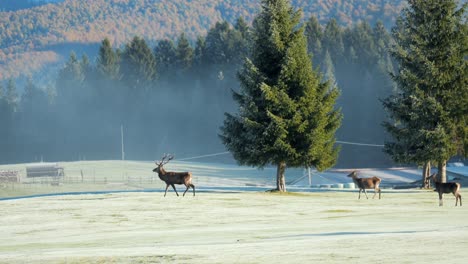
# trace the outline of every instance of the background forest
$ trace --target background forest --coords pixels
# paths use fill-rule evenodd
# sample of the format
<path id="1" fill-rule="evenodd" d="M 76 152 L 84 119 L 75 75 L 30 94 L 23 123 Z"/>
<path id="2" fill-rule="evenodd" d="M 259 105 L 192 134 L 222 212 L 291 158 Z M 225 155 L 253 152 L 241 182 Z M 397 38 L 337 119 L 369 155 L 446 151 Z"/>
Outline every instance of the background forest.
<path id="1" fill-rule="evenodd" d="M 35 161 L 40 160 L 121 159 L 121 126 L 123 126 L 126 158 L 149 160 L 159 157 L 162 152 L 175 153 L 179 158 L 225 151 L 217 135 L 225 113 L 235 111 L 231 90 L 238 90 L 237 72 L 251 45 L 249 25 L 242 17 L 232 23 L 219 21 L 204 34 L 189 37 L 184 31 L 180 31 L 175 39 L 163 38 L 155 42 L 147 41 L 147 35 L 137 36 L 123 45 L 116 45 L 114 40 L 104 39 L 94 52 L 97 57 L 72 53 L 51 84 L 43 87 L 32 77 L 24 84 L 19 85 L 12 79 L 1 82 L 0 97 L 1 143 L 0 162 L 5 163 Z M 318 17 L 309 16 L 305 22 L 307 37 L 314 67 L 323 73 L 323 77 L 337 84 L 342 93 L 337 102 L 345 116 L 337 135 L 338 140 L 382 144 L 386 135 L 381 124 L 386 117 L 379 100 L 392 92 L 393 87 L 388 74 L 394 66 L 387 52 L 391 39 L 383 23 L 379 21 L 372 25 L 364 21 L 345 28 L 335 18 L 320 24 Z M 377 167 L 390 165 L 390 161 L 380 149 L 343 144 L 337 167 Z M 222 161 L 232 161 L 228 155 L 218 157 Z"/>
<path id="2" fill-rule="evenodd" d="M 80 53 L 85 52 L 94 56 L 100 42 L 107 36 L 116 47 L 122 47 L 135 36 L 142 36 L 151 45 L 164 38 L 175 40 L 181 32 L 185 32 L 190 40 L 195 40 L 198 35 L 206 35 L 209 29 L 217 22 L 226 21 L 233 25 L 238 17 L 243 17 L 250 23 L 261 5 L 259 0 L 199 0 L 195 1 L 179 0 L 100 0 L 87 1 L 71 0 L 1 0 L 0 5 L 0 80 L 30 74 L 43 78 L 48 75 L 48 69 L 68 56 L 71 49 Z M 293 7 L 303 9 L 304 21 L 314 14 L 323 25 L 331 18 L 335 18 L 339 25 L 347 27 L 359 22 L 365 21 L 374 25 L 379 19 L 388 28 L 394 25 L 395 21 L 406 1 L 400 0 L 355 0 L 351 1 L 337 0 L 317 0 L 313 1 L 291 0 Z"/>

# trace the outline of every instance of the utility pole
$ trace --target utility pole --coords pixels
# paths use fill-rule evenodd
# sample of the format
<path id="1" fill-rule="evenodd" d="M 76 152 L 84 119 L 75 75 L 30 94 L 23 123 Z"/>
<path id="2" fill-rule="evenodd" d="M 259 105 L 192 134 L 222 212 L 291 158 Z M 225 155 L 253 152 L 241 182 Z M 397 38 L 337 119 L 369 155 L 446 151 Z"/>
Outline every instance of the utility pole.
<path id="1" fill-rule="evenodd" d="M 125 160 L 124 143 L 123 127 L 123 126 L 122 124 L 121 127 L 121 150 L 122 160 Z"/>

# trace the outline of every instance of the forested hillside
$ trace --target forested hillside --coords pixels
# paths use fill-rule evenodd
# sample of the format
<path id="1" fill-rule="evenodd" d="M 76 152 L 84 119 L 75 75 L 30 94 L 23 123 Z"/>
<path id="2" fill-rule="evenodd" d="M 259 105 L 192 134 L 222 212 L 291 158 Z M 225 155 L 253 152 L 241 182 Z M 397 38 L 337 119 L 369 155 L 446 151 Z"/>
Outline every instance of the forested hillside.
<path id="1" fill-rule="evenodd" d="M 165 152 L 175 153 L 179 158 L 225 151 L 217 135 L 225 114 L 236 110 L 231 91 L 239 89 L 239 82 L 236 76 L 243 59 L 248 56 L 251 43 L 250 27 L 242 18 L 233 23 L 219 22 L 210 28 L 206 34 L 197 35 L 195 43 L 191 43 L 185 33 L 179 34 L 175 40 L 167 38 L 151 44 L 141 36 L 134 37 L 122 46 L 112 45 L 110 40 L 102 40 L 92 52 L 98 55 L 96 59 L 71 53 L 50 86 L 41 87 L 36 79 L 31 79 L 24 85 L 19 85 L 12 79 L 0 83 L 0 144 L 3 150 L 0 154 L 0 163 L 40 160 L 42 156 L 46 160 L 104 159 L 119 159 L 121 152 L 120 130 L 122 125 L 125 133 L 125 152 L 128 159 L 152 159 Z M 387 30 L 382 23 L 371 24 L 364 22 L 348 27 L 340 26 L 334 18 L 321 25 L 316 17 L 307 18 L 305 32 L 313 58 L 314 67 L 323 72 L 323 77 L 338 86 L 341 93 L 337 103 L 344 115 L 342 126 L 337 133 L 338 140 L 382 145 L 385 136 L 381 123 L 386 118 L 378 98 L 384 98 L 394 89 L 387 73 L 393 71 L 394 63 L 390 60 L 387 50 L 392 41 Z M 337 164 L 342 167 L 387 166 L 391 164 L 381 148 L 343 145 Z"/>
<path id="2" fill-rule="evenodd" d="M 217 22 L 225 20 L 232 24 L 239 17 L 244 17 L 249 23 L 259 7 L 259 0 L 199 0 L 195 1 L 181 0 L 96 0 L 90 1 L 66 0 L 62 2 L 8 12 L 0 12 L 0 79 L 30 74 L 42 69 L 46 65 L 59 61 L 63 58 L 64 51 L 85 44 L 97 44 L 105 37 L 109 38 L 114 45 L 119 47 L 136 35 L 141 36 L 151 43 L 164 38 L 174 39 L 183 31 L 192 43 L 197 35 L 204 34 Z M 293 0 L 292 4 L 303 9 L 305 20 L 314 14 L 322 24 L 334 17 L 341 26 L 349 26 L 362 20 L 373 24 L 380 19 L 387 28 L 393 24 L 405 1 L 401 0 L 388 1 L 384 0 L 356 0 L 352 1 L 336 0 L 319 0 L 315 1 Z M 19 5 L 19 1 L 10 1 Z"/>

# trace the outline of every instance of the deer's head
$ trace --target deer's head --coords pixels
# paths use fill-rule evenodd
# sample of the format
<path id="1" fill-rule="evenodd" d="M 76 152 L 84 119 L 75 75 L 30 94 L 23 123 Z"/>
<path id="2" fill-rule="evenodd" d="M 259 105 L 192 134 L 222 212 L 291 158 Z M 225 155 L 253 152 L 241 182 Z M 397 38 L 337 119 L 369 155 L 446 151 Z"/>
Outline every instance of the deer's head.
<path id="1" fill-rule="evenodd" d="M 357 177 L 357 171 L 352 171 L 351 173 L 346 176 L 348 177 Z"/>
<path id="2" fill-rule="evenodd" d="M 440 181 L 438 176 L 437 173 L 434 173 L 427 178 L 430 180 L 431 180 L 435 183 L 439 183 Z"/>
<path id="3" fill-rule="evenodd" d="M 174 158 L 174 156 L 173 155 L 165 154 L 164 155 L 161 160 L 162 161 L 155 161 L 155 164 L 158 166 L 151 171 L 155 172 L 159 174 L 163 171 L 163 165 L 167 164 L 168 162 Z"/>

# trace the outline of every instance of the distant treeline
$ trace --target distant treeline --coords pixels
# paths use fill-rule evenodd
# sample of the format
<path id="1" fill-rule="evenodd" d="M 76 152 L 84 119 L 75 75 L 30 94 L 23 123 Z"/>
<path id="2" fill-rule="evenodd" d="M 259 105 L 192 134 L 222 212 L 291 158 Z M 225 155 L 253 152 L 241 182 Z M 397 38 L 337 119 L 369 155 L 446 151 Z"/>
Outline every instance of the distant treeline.
<path id="1" fill-rule="evenodd" d="M 252 37 L 247 23 L 240 17 L 233 26 L 227 22 L 219 22 L 205 34 L 191 40 L 182 32 L 176 40 L 162 39 L 152 46 L 142 37 L 135 37 L 122 48 L 116 49 L 108 39 L 102 40 L 97 58 L 89 59 L 86 54 L 78 55 L 72 52 L 68 60 L 60 70 L 54 86 L 38 87 L 30 77 L 20 96 L 13 80 L 1 83 L 0 96 L 0 163 L 25 162 L 38 160 L 121 159 L 121 125 L 123 129 L 126 159 L 153 160 L 165 152 L 174 153 L 178 158 L 224 151 L 218 135 L 225 113 L 236 110 L 230 91 L 238 89 L 237 72 L 248 55 Z M 383 143 L 385 134 L 381 124 L 385 117 L 379 98 L 383 98 L 392 92 L 393 86 L 388 74 L 395 67 L 386 50 L 393 41 L 383 24 L 379 22 L 372 26 L 364 22 L 351 27 L 342 27 L 333 19 L 322 25 L 312 16 L 305 24 L 311 58 L 317 71 L 321 71 L 324 77 L 337 84 L 342 93 L 338 103 L 344 115 L 343 124 L 337 135 L 338 140 L 366 143 Z M 381 149 L 344 145 L 338 163 L 341 167 L 387 166 L 390 162 Z"/>
<path id="2" fill-rule="evenodd" d="M 107 36 L 115 46 L 122 46 L 134 36 L 143 36 L 150 44 L 164 38 L 175 39 L 179 32 L 185 32 L 188 38 L 193 39 L 205 33 L 218 21 L 227 21 L 233 25 L 240 15 L 250 23 L 261 5 L 259 0 L 242 0 L 230 1 L 210 0 L 198 1 L 176 0 L 60 0 L 54 1 L 60 3 L 25 9 L 30 5 L 36 5 L 46 0 L 39 0 L 33 3 L 23 0 L 1 0 L 0 11 L 6 7 L 13 8 L 14 5 L 22 10 L 0 13 L 0 79 L 15 78 L 21 75 L 34 74 L 47 66 L 60 61 L 61 53 L 60 47 L 68 45 L 93 44 L 98 43 Z M 369 21 L 372 25 L 380 18 L 388 29 L 395 21 L 406 1 L 402 0 L 355 0 L 351 1 L 335 0 L 291 0 L 292 5 L 303 10 L 305 19 L 315 14 L 321 23 L 325 23 L 331 18 L 335 18 L 341 26 L 350 26 L 360 21 Z"/>

